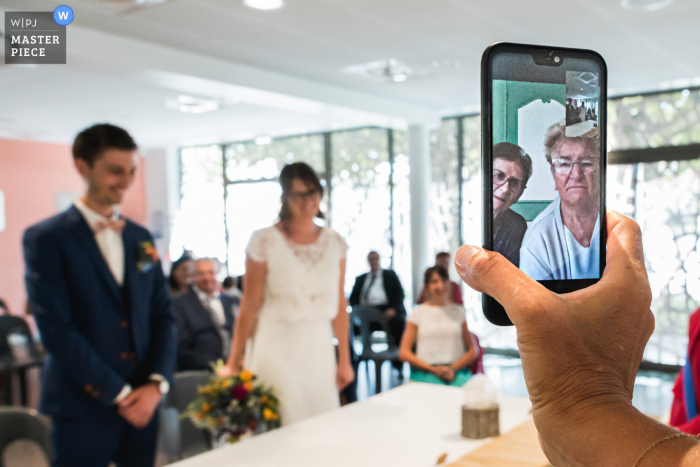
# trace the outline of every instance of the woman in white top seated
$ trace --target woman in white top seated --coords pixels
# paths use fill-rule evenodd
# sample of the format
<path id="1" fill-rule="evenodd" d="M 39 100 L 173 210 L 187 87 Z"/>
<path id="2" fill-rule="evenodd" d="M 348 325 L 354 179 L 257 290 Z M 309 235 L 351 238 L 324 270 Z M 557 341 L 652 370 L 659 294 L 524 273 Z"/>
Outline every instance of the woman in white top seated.
<path id="1" fill-rule="evenodd" d="M 411 381 L 458 386 L 462 386 L 471 376 L 470 366 L 477 357 L 467 325 L 463 306 L 448 301 L 446 296 L 450 279 L 447 272 L 442 266 L 435 266 L 427 269 L 424 278 L 424 285 L 427 295 L 427 301 L 415 307 L 408 318 L 400 346 L 399 358 L 411 365 Z M 417 349 L 414 354 L 414 343 Z"/>

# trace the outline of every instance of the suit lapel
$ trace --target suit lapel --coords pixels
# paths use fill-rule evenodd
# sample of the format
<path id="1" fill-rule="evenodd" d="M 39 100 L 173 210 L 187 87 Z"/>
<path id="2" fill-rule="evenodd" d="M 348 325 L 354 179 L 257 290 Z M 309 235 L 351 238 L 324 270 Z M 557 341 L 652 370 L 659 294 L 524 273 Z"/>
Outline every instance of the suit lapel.
<path id="1" fill-rule="evenodd" d="M 138 298 L 140 290 L 140 282 L 138 278 L 137 262 L 138 246 L 133 234 L 132 227 L 128 221 L 122 233 L 122 237 L 124 245 L 124 281 L 125 293 L 128 297 L 130 310 L 134 308 L 134 304 L 138 303 Z M 132 323 L 137 317 L 131 316 Z"/>
<path id="2" fill-rule="evenodd" d="M 76 236 L 79 242 L 83 247 L 85 252 L 95 266 L 106 287 L 119 304 L 123 301 L 120 289 L 95 240 L 94 234 L 78 209 L 73 205 L 68 212 L 69 218 L 72 222 L 74 226 Z"/>

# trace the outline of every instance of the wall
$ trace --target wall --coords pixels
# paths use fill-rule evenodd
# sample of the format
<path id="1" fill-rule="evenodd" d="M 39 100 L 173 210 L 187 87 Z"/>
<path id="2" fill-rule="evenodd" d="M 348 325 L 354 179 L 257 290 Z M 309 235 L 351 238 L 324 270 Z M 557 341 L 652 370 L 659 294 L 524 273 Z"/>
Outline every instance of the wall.
<path id="1" fill-rule="evenodd" d="M 24 266 L 21 241 L 24 230 L 33 224 L 57 213 L 57 192 L 82 192 L 84 188 L 83 182 L 74 168 L 69 145 L 39 143 L 0 139 L 0 190 L 5 193 L 6 213 L 6 229 L 0 233 L 0 295 L 8 304 L 13 315 L 23 313 L 26 305 L 26 295 L 24 283 Z M 141 163 L 134 185 L 128 193 L 122 207 L 122 214 L 140 223 L 145 223 L 147 219 L 146 208 L 144 163 Z"/>

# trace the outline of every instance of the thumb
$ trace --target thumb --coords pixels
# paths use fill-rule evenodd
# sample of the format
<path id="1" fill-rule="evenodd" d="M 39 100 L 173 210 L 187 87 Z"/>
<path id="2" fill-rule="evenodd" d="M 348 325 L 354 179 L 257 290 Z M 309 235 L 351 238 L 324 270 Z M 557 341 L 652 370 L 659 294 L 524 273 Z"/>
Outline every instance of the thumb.
<path id="1" fill-rule="evenodd" d="M 479 292 L 483 292 L 497 300 L 506 310 L 511 320 L 516 326 L 526 312 L 525 307 L 529 304 L 542 304 L 542 300 L 551 298 L 553 294 L 539 283 L 525 274 L 501 254 L 469 245 L 464 245 L 457 252 L 455 256 L 455 266 L 460 276 L 470 287 Z"/>

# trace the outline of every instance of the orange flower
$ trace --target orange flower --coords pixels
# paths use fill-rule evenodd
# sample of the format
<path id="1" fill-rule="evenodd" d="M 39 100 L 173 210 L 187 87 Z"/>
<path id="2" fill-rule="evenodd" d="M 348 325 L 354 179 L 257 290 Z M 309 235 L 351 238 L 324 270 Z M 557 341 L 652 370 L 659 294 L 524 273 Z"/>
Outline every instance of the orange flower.
<path id="1" fill-rule="evenodd" d="M 205 417 L 206 416 L 202 413 L 197 413 L 196 416 L 198 419 L 204 419 Z"/>
<path id="2" fill-rule="evenodd" d="M 277 420 L 279 419 L 279 415 L 275 414 L 273 411 L 266 407 L 263 411 L 263 416 L 265 420 Z"/>
<path id="3" fill-rule="evenodd" d="M 209 412 L 211 410 L 211 406 L 210 404 L 205 402 L 202 406 L 201 408 L 204 413 Z"/>
<path id="4" fill-rule="evenodd" d="M 253 377 L 253 375 L 250 371 L 246 370 L 244 370 L 240 372 L 239 376 L 241 380 L 245 382 L 247 381 L 251 381 Z"/>
<path id="5" fill-rule="evenodd" d="M 252 382 L 245 382 L 243 385 L 243 386 L 248 392 L 252 391 L 253 387 L 253 386 Z"/>
<path id="6" fill-rule="evenodd" d="M 268 402 L 269 398 L 265 395 L 264 395 L 260 398 L 260 402 L 264 404 Z"/>
<path id="7" fill-rule="evenodd" d="M 224 388 L 228 388 L 232 383 L 231 384 L 231 380 L 227 379 L 223 381 L 222 384 Z"/>

